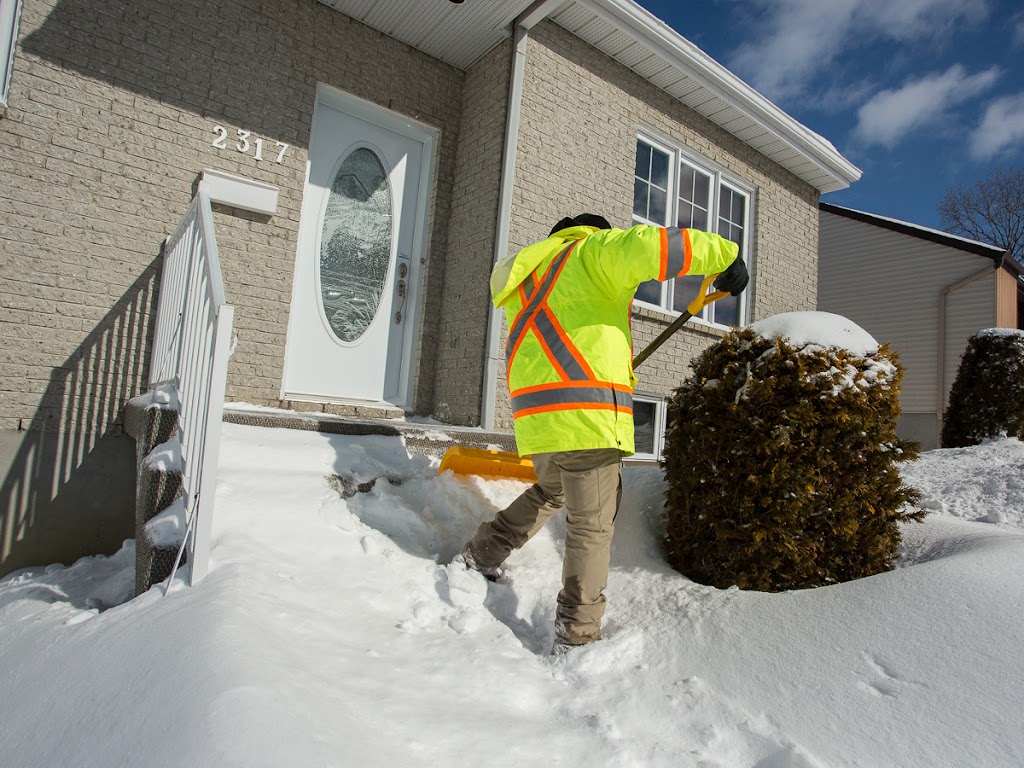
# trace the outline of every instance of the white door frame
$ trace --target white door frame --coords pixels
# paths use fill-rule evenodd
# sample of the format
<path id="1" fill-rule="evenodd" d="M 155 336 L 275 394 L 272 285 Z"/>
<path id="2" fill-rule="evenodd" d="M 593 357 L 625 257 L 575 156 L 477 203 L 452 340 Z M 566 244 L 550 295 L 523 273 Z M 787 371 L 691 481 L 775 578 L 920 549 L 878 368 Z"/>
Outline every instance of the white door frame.
<path id="1" fill-rule="evenodd" d="M 423 148 L 420 171 L 420 181 L 415 207 L 415 223 L 413 228 L 410 261 L 415 267 L 407 286 L 408 295 L 405 303 L 408 325 L 405 330 L 401 354 L 405 363 L 401 368 L 396 402 L 381 402 L 376 404 L 409 409 L 412 404 L 413 373 L 416 368 L 416 352 L 421 329 L 420 302 L 426 258 L 426 224 L 429 202 L 433 195 L 435 156 L 439 133 L 437 129 L 323 83 L 317 84 L 313 116 L 321 103 L 421 143 Z M 292 395 L 284 389 L 284 376 L 291 339 L 292 312 L 290 312 L 284 364 L 281 382 L 280 399 L 316 402 L 334 402 L 367 405 L 365 400 L 347 400 L 342 397 L 317 397 L 309 395 Z M 297 245 L 293 283 L 293 304 L 300 276 L 299 271 L 303 263 L 301 250 L 305 244 L 300 237 Z M 307 149 L 307 157 L 303 191 L 305 197 L 310 182 L 311 166 Z"/>

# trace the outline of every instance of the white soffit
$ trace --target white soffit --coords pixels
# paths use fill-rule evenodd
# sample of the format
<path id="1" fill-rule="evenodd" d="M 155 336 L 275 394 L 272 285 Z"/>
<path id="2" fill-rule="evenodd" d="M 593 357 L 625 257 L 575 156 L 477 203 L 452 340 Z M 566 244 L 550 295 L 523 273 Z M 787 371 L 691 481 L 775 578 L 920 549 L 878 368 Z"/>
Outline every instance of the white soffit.
<path id="1" fill-rule="evenodd" d="M 841 155 L 830 142 L 801 124 L 632 0 L 565 0 L 551 3 L 550 19 L 737 137 L 823 193 L 844 189 L 861 177 L 861 171 Z M 531 0 L 467 0 L 458 4 L 442 0 L 319 0 L 341 12 L 464 71 L 512 33 L 511 22 L 534 4 Z"/>

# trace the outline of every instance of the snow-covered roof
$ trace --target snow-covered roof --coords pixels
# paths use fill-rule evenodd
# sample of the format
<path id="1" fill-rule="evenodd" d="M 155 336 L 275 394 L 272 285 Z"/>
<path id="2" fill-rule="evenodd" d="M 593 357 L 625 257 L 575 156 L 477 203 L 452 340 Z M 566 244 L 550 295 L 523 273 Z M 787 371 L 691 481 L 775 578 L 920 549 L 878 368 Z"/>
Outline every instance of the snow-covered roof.
<path id="1" fill-rule="evenodd" d="M 819 202 L 820 211 L 833 214 L 926 240 L 990 258 L 997 262 L 1001 262 L 1007 251 L 1001 247 L 900 220 L 828 203 Z M 1013 261 L 1007 259 L 1007 264 Z"/>

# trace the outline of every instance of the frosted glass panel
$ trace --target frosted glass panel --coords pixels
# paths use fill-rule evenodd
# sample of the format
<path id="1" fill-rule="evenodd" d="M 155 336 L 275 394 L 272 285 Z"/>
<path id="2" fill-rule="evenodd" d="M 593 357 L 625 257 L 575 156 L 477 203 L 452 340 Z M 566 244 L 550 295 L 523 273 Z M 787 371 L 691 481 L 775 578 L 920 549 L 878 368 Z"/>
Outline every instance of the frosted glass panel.
<path id="1" fill-rule="evenodd" d="M 377 312 L 387 276 L 392 249 L 392 195 L 382 163 L 374 152 L 366 148 L 359 148 L 352 152 L 341 165 L 330 190 L 324 217 L 320 254 L 320 281 L 322 302 L 329 325 L 338 339 L 347 342 L 357 341 L 371 324 Z"/>

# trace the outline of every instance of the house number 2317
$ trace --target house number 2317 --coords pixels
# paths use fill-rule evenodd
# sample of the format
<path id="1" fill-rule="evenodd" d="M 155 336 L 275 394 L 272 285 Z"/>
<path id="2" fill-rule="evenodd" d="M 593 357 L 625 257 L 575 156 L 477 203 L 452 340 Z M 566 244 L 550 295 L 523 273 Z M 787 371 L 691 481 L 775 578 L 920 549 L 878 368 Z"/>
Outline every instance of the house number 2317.
<path id="1" fill-rule="evenodd" d="M 229 130 L 223 126 L 217 125 L 212 129 L 216 137 L 210 144 L 217 149 L 230 149 L 229 141 L 233 141 L 233 148 L 239 152 L 246 154 L 252 151 L 256 161 L 264 160 L 264 145 L 268 146 L 268 155 L 278 163 L 282 163 L 286 152 L 290 145 L 279 141 L 274 142 L 274 148 L 270 149 L 268 142 L 261 138 L 253 136 L 251 132 L 243 129 L 237 129 L 235 137 L 229 140 Z"/>

